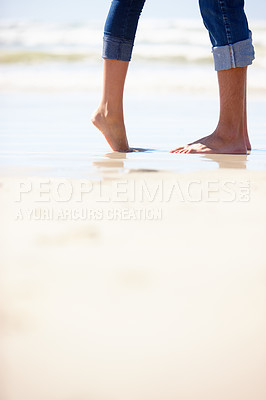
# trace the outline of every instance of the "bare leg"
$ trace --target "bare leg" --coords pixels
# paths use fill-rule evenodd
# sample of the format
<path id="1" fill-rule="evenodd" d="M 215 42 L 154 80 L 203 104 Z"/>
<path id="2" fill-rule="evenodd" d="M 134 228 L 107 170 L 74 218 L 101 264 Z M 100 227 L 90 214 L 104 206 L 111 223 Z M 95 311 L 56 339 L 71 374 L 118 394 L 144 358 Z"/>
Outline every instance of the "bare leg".
<path id="1" fill-rule="evenodd" d="M 247 81 L 246 79 L 245 86 L 246 86 L 245 90 L 244 107 L 244 133 L 246 145 L 248 151 L 252 150 L 251 149 L 251 144 L 249 138 L 248 132 L 247 119 Z"/>
<path id="2" fill-rule="evenodd" d="M 246 89 L 247 67 L 241 67 L 218 72 L 218 77 L 220 101 L 220 118 L 216 129 L 212 134 L 188 145 L 179 147 L 171 152 L 180 153 L 213 153 L 236 154 L 246 154 L 247 149 L 250 145 L 247 132 L 246 111 Z"/>
<path id="3" fill-rule="evenodd" d="M 130 151 L 127 139 L 124 121 L 123 110 L 123 98 L 124 86 L 128 68 L 129 62 L 117 60 L 103 59 L 103 90 L 101 102 L 97 110 L 92 117 L 92 123 L 102 132 L 113 151 L 121 151 L 125 152 Z"/>

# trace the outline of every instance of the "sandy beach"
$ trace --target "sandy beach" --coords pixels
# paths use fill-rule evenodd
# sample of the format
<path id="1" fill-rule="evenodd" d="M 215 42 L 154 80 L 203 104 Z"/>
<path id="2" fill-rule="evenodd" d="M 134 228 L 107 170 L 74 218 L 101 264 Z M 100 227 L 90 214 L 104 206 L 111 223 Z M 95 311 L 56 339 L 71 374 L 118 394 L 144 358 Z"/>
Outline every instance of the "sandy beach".
<path id="1" fill-rule="evenodd" d="M 266 125 L 265 121 L 266 21 L 258 21 L 253 25 L 257 58 L 249 73 L 249 129 L 252 145 L 252 153 L 245 155 L 193 155 L 171 154 L 169 150 L 208 134 L 215 128 L 219 114 L 217 86 L 207 34 L 198 20 L 174 19 L 144 20 L 137 43 L 134 62 L 130 69 L 125 97 L 125 117 L 130 146 L 140 150 L 127 154 L 111 152 L 102 135 L 90 124 L 90 117 L 100 98 L 102 66 L 99 53 L 102 39 L 102 22 L 80 23 L 24 21 L 3 21 L 0 26 L 0 196 L 1 242 L 0 265 L 0 399 L 8 400 L 266 400 L 266 258 L 265 235 L 266 213 Z"/>
<path id="2" fill-rule="evenodd" d="M 265 238 L 265 218 L 266 172 L 227 168 L 187 173 L 151 172 L 118 172 L 115 162 L 103 173 L 101 181 L 37 177 L 33 178 L 1 178 L 1 242 L 3 246 L 1 253 L 1 346 L 3 375 L 2 398 L 6 400 L 109 399 L 247 399 L 263 400 L 266 394 L 265 377 L 265 342 L 266 326 L 265 269 L 266 265 Z M 240 156 L 220 156 L 221 161 L 236 161 Z"/>
<path id="3" fill-rule="evenodd" d="M 138 96 L 131 94 L 127 97 L 129 135 L 131 143 L 145 150 L 127 154 L 110 152 L 101 135 L 89 124 L 88 109 L 93 109 L 96 96 L 77 93 L 10 93 L 2 94 L 1 167 L 0 205 L 1 215 L 1 377 L 1 399 L 6 400 L 136 400 L 164 399 L 219 400 L 265 400 L 266 318 L 265 276 L 266 270 L 265 231 L 266 214 L 265 205 L 266 187 L 265 124 L 262 111 L 265 103 L 259 96 L 250 100 L 250 126 L 254 148 L 248 156 L 171 155 L 168 150 L 178 142 L 190 141 L 200 130 L 211 129 L 217 115 L 217 105 L 212 96 L 167 94 L 159 96 L 141 95 L 142 103 L 149 105 L 143 117 Z M 206 118 L 206 108 L 211 116 Z M 142 115 L 137 121 L 135 115 Z"/>
<path id="4" fill-rule="evenodd" d="M 138 96 L 131 94 L 127 97 L 129 135 L 131 143 L 145 150 L 126 154 L 111 152 L 101 135 L 89 124 L 88 109 L 92 110 L 97 96 L 77 93 L 3 93 L 0 166 L 1 258 L 0 318 L 1 324 L 1 399 L 6 400 L 156 400 L 190 399 L 195 400 L 265 400 L 266 314 L 265 280 L 266 266 L 265 233 L 266 212 L 265 207 L 266 186 L 265 125 L 262 112 L 265 102 L 261 97 L 250 100 L 250 128 L 254 147 L 250 155 L 203 156 L 170 154 L 169 149 L 176 144 L 188 141 L 214 124 L 217 114 L 217 105 L 212 96 L 167 94 L 159 96 L 141 95 L 142 102 L 148 105 L 146 115 L 142 116 Z"/>

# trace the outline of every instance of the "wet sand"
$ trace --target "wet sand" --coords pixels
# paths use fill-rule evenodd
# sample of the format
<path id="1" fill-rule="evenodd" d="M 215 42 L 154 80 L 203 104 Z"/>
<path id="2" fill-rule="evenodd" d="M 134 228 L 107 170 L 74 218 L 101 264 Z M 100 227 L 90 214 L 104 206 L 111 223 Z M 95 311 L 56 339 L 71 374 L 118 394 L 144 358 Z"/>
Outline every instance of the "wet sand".
<path id="1" fill-rule="evenodd" d="M 128 133 L 131 145 L 146 150 L 127 154 L 111 153 L 102 136 L 89 124 L 90 111 L 97 105 L 96 93 L 1 93 L 0 211 L 1 223 L 0 315 L 1 335 L 1 400 L 184 400 L 265 400 L 266 318 L 265 275 L 266 269 L 265 230 L 266 176 L 264 98 L 253 98 L 250 102 L 250 127 L 253 149 L 248 156 L 210 156 L 169 154 L 170 149 L 210 132 L 217 120 L 217 99 L 212 96 L 183 93 L 147 94 L 130 94 L 126 99 Z"/>

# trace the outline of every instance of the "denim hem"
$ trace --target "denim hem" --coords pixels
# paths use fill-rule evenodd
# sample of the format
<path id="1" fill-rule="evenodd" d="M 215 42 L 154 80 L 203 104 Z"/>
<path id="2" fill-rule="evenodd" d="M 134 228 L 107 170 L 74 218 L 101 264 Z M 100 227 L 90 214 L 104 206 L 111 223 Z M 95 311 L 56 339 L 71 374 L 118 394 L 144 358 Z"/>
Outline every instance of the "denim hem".
<path id="1" fill-rule="evenodd" d="M 130 61 L 131 59 L 133 47 L 133 41 L 114 37 L 105 34 L 103 38 L 103 49 L 102 58 L 107 59 L 119 60 L 124 61 Z"/>
<path id="2" fill-rule="evenodd" d="M 212 51 L 214 59 L 215 69 L 217 71 L 222 70 L 226 70 L 239 67 L 244 67 L 252 64 L 253 60 L 255 59 L 255 55 L 254 48 L 252 44 L 251 32 L 249 39 L 244 40 L 236 43 L 224 46 L 213 47 Z"/>

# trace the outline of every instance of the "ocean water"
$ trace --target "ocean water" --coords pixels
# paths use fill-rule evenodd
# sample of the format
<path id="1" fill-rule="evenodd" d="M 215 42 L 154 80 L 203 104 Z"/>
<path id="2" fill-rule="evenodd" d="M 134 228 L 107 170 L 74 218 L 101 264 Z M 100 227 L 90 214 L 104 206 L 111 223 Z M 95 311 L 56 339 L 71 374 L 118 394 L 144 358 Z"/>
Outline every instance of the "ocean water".
<path id="1" fill-rule="evenodd" d="M 101 86 L 101 79 L 100 72 L 103 22 L 94 21 L 83 24 L 44 23 L 29 21 L 0 21 L 0 91 L 66 91 L 70 90 L 83 91 L 99 90 Z M 213 64 L 210 43 L 207 31 L 200 20 L 163 19 L 159 20 L 141 19 L 134 49 L 134 62 L 131 67 L 135 71 L 128 77 L 128 90 L 161 91 L 201 91 L 211 92 L 216 90 L 216 81 L 215 74 L 210 73 L 213 69 Z M 250 71 L 249 87 L 251 91 L 264 94 L 266 90 L 266 21 L 258 21 L 252 23 L 253 34 L 257 57 L 253 67 Z"/>
<path id="2" fill-rule="evenodd" d="M 198 155 L 187 156 L 170 154 L 169 150 L 210 133 L 216 126 L 219 110 L 216 75 L 213 70 L 213 64 L 208 35 L 200 21 L 190 20 L 144 20 L 140 22 L 134 53 L 127 80 L 125 98 L 125 117 L 130 146 L 146 150 L 128 154 L 116 154 L 111 152 L 103 137 L 90 123 L 90 115 L 97 106 L 100 98 L 102 79 L 101 47 L 102 43 L 102 24 L 96 21 L 85 24 L 57 24 L 21 21 L 1 21 L 0 26 L 0 165 L 1 175 L 33 175 L 101 178 L 103 173 L 148 170 L 186 171 L 224 167 L 259 169 L 266 169 L 266 123 L 265 119 L 266 99 L 266 22 L 257 22 L 252 26 L 257 58 L 249 72 L 249 123 L 253 152 L 247 156 L 228 156 L 225 163 L 215 157 L 205 157 Z"/>

